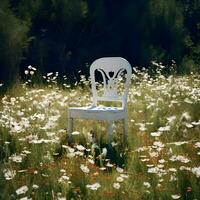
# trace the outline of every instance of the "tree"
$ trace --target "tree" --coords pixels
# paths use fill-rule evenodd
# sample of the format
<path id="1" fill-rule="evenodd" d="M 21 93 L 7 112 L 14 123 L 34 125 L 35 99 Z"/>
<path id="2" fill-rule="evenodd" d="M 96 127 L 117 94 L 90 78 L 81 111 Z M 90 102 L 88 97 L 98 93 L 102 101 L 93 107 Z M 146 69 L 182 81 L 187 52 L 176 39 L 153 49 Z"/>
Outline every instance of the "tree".
<path id="1" fill-rule="evenodd" d="M 9 2 L 6 0 L 2 0 L 0 6 L 0 53 L 0 64 L 1 62 L 0 69 L 1 70 L 0 77 L 0 81 L 4 83 L 5 84 L 9 84 L 15 80 L 18 77 L 19 73 L 19 66 L 23 57 L 22 58 L 23 50 L 26 48 L 27 44 L 27 38 L 28 26 L 23 20 L 19 20 L 14 14 L 10 8 Z"/>
<path id="2" fill-rule="evenodd" d="M 187 36 L 185 39 L 185 53 L 182 64 L 183 67 L 185 72 L 195 71 L 200 72 L 200 1 L 198 0 L 189 0 L 191 1 L 186 0 L 182 0 L 182 1 L 184 8 L 184 22 L 187 32 Z"/>
<path id="3" fill-rule="evenodd" d="M 76 61 L 80 58 L 75 57 L 76 52 L 79 47 L 79 42 L 81 35 L 83 19 L 85 18 L 87 11 L 87 5 L 85 1 L 75 0 L 56 0 L 58 1 L 48 0 L 43 1 L 39 0 L 31 0 L 27 1 L 25 0 L 21 0 L 17 6 L 17 12 L 21 19 L 25 19 L 31 22 L 31 25 L 29 35 L 32 39 L 30 46 L 26 55 L 26 59 L 23 63 L 22 68 L 30 64 L 31 64 L 38 68 L 43 73 L 51 71 L 58 71 L 62 73 L 72 74 L 76 69 L 76 65 L 81 63 Z"/>

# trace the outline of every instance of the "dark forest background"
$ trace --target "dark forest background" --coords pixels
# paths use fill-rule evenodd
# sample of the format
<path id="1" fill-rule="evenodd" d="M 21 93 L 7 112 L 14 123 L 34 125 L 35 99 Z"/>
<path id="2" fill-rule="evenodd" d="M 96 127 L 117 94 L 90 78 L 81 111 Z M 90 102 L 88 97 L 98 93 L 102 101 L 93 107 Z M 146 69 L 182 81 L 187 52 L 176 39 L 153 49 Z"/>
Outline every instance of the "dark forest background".
<path id="1" fill-rule="evenodd" d="M 0 82 L 9 85 L 15 80 L 20 78 L 25 68 L 30 64 L 42 73 L 53 72 L 57 71 L 62 74 L 66 74 L 71 81 L 71 83 L 81 69 L 83 75 L 88 73 L 88 67 L 94 59 L 105 56 L 120 56 L 125 58 L 134 66 L 149 68 L 151 67 L 151 61 L 162 62 L 165 66 L 170 66 L 173 59 L 176 63 L 177 67 L 177 73 L 188 73 L 192 71 L 200 72 L 200 0 L 96 0 L 0 0 Z"/>

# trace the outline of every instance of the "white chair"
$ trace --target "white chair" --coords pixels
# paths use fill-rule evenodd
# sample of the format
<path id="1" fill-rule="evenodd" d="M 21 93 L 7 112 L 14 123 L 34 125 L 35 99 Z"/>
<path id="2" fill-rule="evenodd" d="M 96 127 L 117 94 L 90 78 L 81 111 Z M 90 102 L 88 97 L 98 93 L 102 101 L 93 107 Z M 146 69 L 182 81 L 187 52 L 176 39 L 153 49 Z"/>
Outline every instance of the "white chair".
<path id="1" fill-rule="evenodd" d="M 119 57 L 104 57 L 106 58 L 101 58 L 94 61 L 90 67 L 90 72 L 92 87 L 92 96 L 93 94 L 92 102 L 92 106 L 86 107 L 69 107 L 68 112 L 68 133 L 71 134 L 73 130 L 73 119 L 76 118 L 83 119 L 100 120 L 104 120 L 108 121 L 108 132 L 109 144 L 112 140 L 113 121 L 118 120 L 123 120 L 124 130 L 124 139 L 127 140 L 128 132 L 128 123 L 127 102 L 128 90 L 131 78 L 132 71 L 129 62 L 123 58 Z M 106 107 L 98 106 L 98 101 L 104 102 L 108 101 L 115 102 L 121 102 L 121 107 Z M 102 95 L 98 95 L 99 91 L 96 83 L 97 73 L 101 74 L 103 80 Z M 124 87 L 119 86 L 119 81 L 123 79 L 124 81 Z M 119 90 L 121 87 L 121 94 L 119 94 Z"/>

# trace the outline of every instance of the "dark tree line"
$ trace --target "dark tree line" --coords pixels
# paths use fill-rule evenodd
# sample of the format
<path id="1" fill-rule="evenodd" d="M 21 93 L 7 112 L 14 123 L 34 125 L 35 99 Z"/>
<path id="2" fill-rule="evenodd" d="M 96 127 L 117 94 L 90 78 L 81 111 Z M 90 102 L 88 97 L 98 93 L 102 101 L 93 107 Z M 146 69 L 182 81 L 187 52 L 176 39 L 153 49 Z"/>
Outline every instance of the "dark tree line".
<path id="1" fill-rule="evenodd" d="M 127 0 L 125 1 L 117 0 L 29 0 L 1 0 L 0 7 L 0 82 L 9 83 L 18 78 L 27 65 L 31 65 L 35 67 L 43 73 L 55 71 L 65 74 L 72 80 L 80 69 L 84 75 L 88 73 L 88 66 L 94 59 L 105 56 L 121 56 L 126 58 L 133 66 L 137 65 L 141 67 L 151 67 L 151 60 L 162 62 L 169 67 L 173 59 L 176 61 L 178 74 L 193 71 L 200 71 L 200 0 Z"/>

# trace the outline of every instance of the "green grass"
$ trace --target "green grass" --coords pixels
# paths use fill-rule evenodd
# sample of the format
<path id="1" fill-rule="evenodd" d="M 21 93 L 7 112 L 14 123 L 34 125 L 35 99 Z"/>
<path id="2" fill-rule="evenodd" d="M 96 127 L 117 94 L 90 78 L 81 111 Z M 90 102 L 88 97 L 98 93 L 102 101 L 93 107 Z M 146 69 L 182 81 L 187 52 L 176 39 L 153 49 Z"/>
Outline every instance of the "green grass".
<path id="1" fill-rule="evenodd" d="M 25 197 L 29 199 L 120 199 L 199 199 L 200 195 L 200 109 L 200 75 L 194 75 L 178 77 L 174 76 L 164 77 L 159 73 L 153 79 L 145 72 L 138 72 L 137 76 L 133 77 L 129 95 L 128 107 L 129 115 L 129 137 L 127 147 L 123 143 L 122 122 L 115 122 L 113 145 L 108 145 L 106 122 L 83 120 L 75 120 L 74 130 L 79 132 L 78 136 L 74 134 L 70 140 L 66 132 L 67 112 L 67 107 L 85 105 L 90 103 L 90 93 L 89 84 L 84 77 L 81 83 L 72 89 L 65 83 L 61 88 L 51 76 L 47 84 L 40 86 L 34 85 L 34 77 L 31 77 L 31 83 L 14 85 L 1 99 L 0 110 L 0 199 L 19 199 Z M 89 185 L 99 183 L 100 187 L 89 189 Z M 86 171 L 80 169 L 85 165 Z M 107 156 L 102 154 L 107 150 Z"/>

